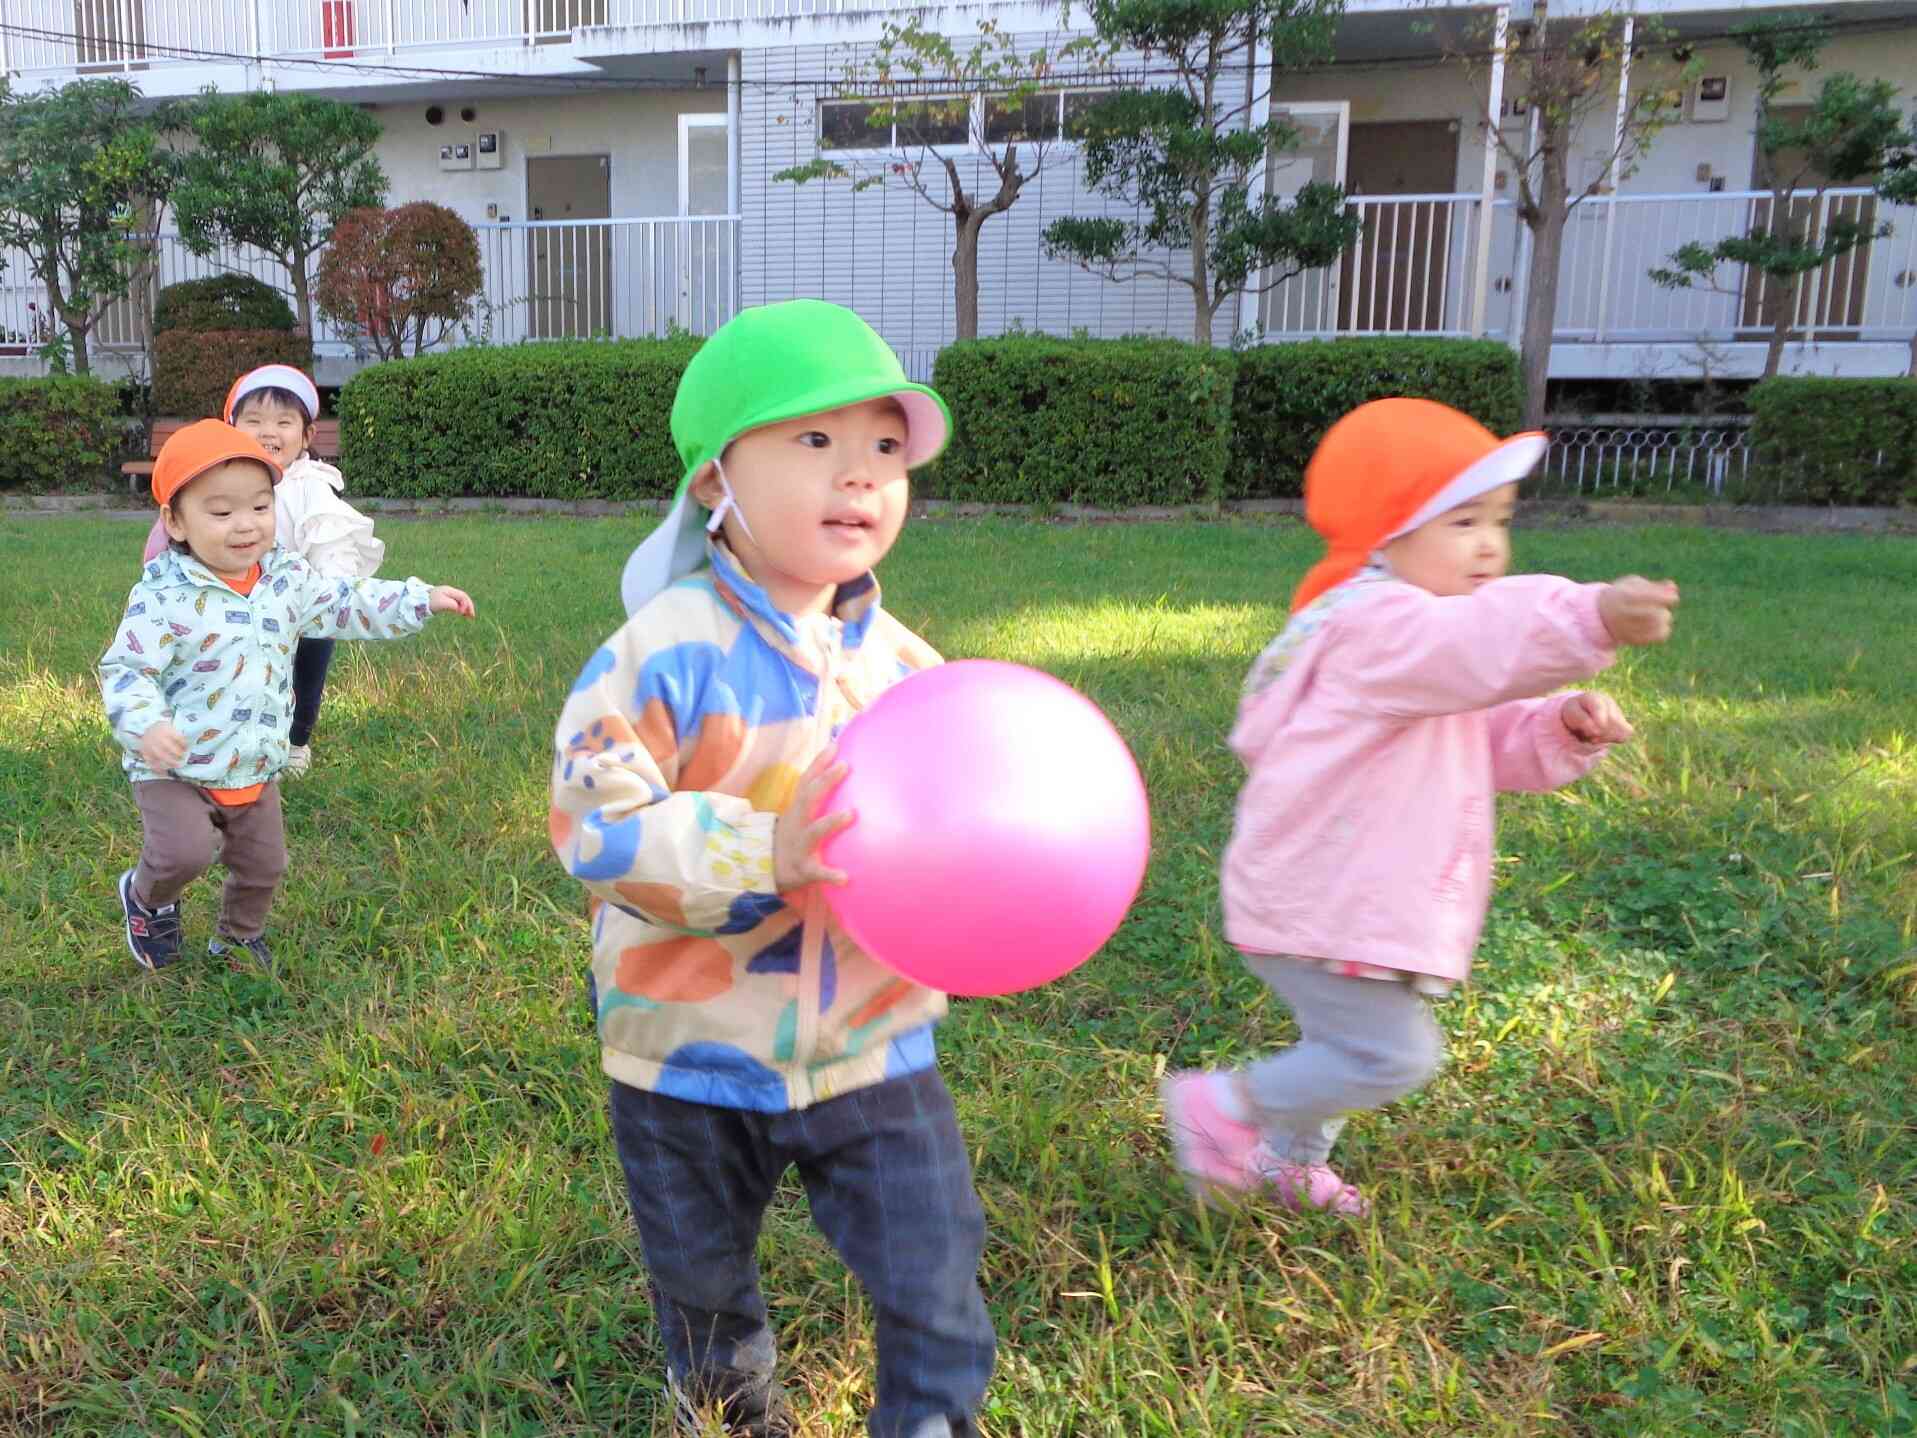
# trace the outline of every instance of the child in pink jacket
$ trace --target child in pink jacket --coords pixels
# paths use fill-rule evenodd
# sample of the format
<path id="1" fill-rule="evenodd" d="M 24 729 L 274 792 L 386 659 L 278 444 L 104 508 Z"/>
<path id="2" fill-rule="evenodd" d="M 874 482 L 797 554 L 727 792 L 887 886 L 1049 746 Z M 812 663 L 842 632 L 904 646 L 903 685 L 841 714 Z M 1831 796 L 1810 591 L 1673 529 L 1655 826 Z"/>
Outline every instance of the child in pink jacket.
<path id="1" fill-rule="evenodd" d="M 1362 405 L 1329 430 L 1306 471 L 1306 515 L 1330 547 L 1296 592 L 1291 622 L 1251 668 L 1230 742 L 1249 770 L 1221 871 L 1226 937 L 1296 1016 L 1300 1042 L 1247 1068 L 1170 1075 L 1160 1090 L 1177 1163 L 1197 1192 L 1269 1193 L 1285 1204 L 1362 1215 L 1368 1202 L 1326 1163 L 1346 1112 L 1379 1107 L 1425 1085 L 1438 1069 L 1444 1045 L 1429 1002 L 1466 977 L 1489 903 L 1495 791 L 1544 791 L 1578 780 L 1633 730 L 1614 701 L 1595 692 L 1551 693 L 1610 665 L 1617 647 L 1667 639 L 1677 588 L 1631 577 L 1603 586 L 1537 574 L 1505 578 L 1518 481 L 1543 457 L 1545 436 L 1526 433 L 1501 442 L 1470 418 L 1431 401 L 1396 399 Z"/>

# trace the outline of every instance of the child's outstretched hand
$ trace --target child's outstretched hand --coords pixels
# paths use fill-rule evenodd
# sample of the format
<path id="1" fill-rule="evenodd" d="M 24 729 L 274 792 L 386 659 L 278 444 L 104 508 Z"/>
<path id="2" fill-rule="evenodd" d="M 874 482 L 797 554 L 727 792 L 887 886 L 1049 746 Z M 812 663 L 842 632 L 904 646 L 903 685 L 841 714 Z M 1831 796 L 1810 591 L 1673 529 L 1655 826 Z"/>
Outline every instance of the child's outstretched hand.
<path id="1" fill-rule="evenodd" d="M 169 772 L 187 758 L 188 746 L 183 735 L 168 720 L 159 720 L 143 733 L 139 742 L 140 756 L 147 767 L 157 772 Z"/>
<path id="2" fill-rule="evenodd" d="M 1565 728 L 1575 739 L 1586 744 L 1612 744 L 1626 742 L 1634 737 L 1635 731 L 1614 699 L 1601 693 L 1581 692 L 1569 696 L 1560 708 L 1560 718 Z"/>
<path id="3" fill-rule="evenodd" d="M 819 818 L 812 817 L 819 800 L 846 776 L 849 767 L 837 761 L 835 749 L 830 746 L 819 754 L 802 777 L 791 801 L 776 821 L 774 841 L 774 881 L 778 892 L 785 893 L 818 882 L 844 884 L 847 875 L 824 864 L 816 852 L 821 843 L 853 822 L 854 813 L 842 810 Z"/>
<path id="4" fill-rule="evenodd" d="M 455 613 L 467 618 L 475 617 L 475 607 L 471 598 L 463 591 L 452 586 L 440 585 L 432 588 L 429 597 L 430 610 L 434 613 Z"/>
<path id="5" fill-rule="evenodd" d="M 1638 576 L 1626 576 L 1605 587 L 1599 597 L 1600 618 L 1616 644 L 1629 646 L 1661 643 L 1668 639 L 1672 630 L 1672 611 L 1680 601 L 1678 587 L 1671 581 L 1654 582 Z"/>

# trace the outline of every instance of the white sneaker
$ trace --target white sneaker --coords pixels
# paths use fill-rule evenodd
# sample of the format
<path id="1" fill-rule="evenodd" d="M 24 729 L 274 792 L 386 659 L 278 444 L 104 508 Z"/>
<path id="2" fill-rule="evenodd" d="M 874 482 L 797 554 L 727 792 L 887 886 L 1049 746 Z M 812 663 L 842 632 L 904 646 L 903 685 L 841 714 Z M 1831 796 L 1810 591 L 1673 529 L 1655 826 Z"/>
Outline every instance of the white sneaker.
<path id="1" fill-rule="evenodd" d="M 305 775 L 311 766 L 311 749 L 309 745 L 290 745 L 287 760 L 281 772 L 284 777 L 295 778 Z"/>

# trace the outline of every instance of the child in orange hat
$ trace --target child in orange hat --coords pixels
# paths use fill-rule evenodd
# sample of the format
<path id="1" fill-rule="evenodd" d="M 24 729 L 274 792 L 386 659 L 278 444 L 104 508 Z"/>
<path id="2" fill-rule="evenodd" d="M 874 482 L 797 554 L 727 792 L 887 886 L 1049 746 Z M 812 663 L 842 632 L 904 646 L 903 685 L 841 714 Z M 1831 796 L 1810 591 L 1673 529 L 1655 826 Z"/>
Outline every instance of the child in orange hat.
<path id="1" fill-rule="evenodd" d="M 301 637 L 395 638 L 418 632 L 433 612 L 474 613 L 469 596 L 445 585 L 325 577 L 275 542 L 274 482 L 279 467 L 254 438 L 218 420 L 204 420 L 176 432 L 157 457 L 152 483 L 172 545 L 146 565 L 98 671 L 107 711 L 143 821 L 141 861 L 118 881 L 129 947 L 139 964 L 154 971 L 177 960 L 181 946 L 180 893 L 212 863 L 216 839 L 227 873 L 211 954 L 243 954 L 270 973 L 273 962 L 262 931 L 286 858 L 277 779 L 287 760 L 293 647 Z"/>
<path id="2" fill-rule="evenodd" d="M 1306 470 L 1306 514 L 1329 548 L 1296 591 L 1291 622 L 1253 664 L 1230 742 L 1249 770 L 1221 873 L 1226 936 L 1297 1018 L 1300 1042 L 1247 1068 L 1170 1075 L 1160 1090 L 1177 1163 L 1197 1192 L 1268 1193 L 1284 1204 L 1362 1215 L 1369 1204 L 1327 1164 L 1347 1112 L 1378 1107 L 1425 1085 L 1438 1069 L 1444 1045 L 1429 1002 L 1466 977 L 1488 905 L 1495 792 L 1552 789 L 1577 780 L 1634 731 L 1615 702 L 1599 693 L 1551 691 L 1608 667 L 1618 646 L 1659 643 L 1669 636 L 1677 587 L 1628 577 L 1607 586 L 1536 574 L 1505 578 L 1518 482 L 1544 457 L 1546 437 L 1527 433 L 1501 441 L 1468 417 L 1431 401 L 1392 398 L 1362 406 L 1331 427 Z"/>
<path id="3" fill-rule="evenodd" d="M 310 449 L 320 405 L 319 392 L 311 377 L 293 366 L 275 363 L 251 369 L 234 380 L 223 402 L 221 418 L 255 438 L 283 471 L 275 486 L 276 543 L 304 558 L 313 569 L 328 577 L 367 578 L 375 574 L 384 554 L 383 542 L 375 537 L 373 521 L 341 498 L 345 482 L 338 469 L 315 458 Z M 290 779 L 302 776 L 311 765 L 311 743 L 334 650 L 334 640 L 308 637 L 296 644 L 293 660 L 292 720 L 288 758 L 282 774 Z M 155 559 L 171 541 L 164 520 L 156 518 L 147 540 L 143 563 Z"/>

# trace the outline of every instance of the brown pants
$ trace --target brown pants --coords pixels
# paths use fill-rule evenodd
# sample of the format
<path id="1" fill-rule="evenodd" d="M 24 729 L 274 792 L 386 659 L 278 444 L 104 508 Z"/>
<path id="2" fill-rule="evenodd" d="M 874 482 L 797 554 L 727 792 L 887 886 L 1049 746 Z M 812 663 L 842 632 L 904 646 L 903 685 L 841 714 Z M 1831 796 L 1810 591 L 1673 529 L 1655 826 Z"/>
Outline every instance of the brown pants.
<path id="1" fill-rule="evenodd" d="M 175 902 L 187 886 L 214 863 L 216 837 L 223 837 L 220 857 L 227 871 L 217 932 L 236 939 L 261 937 L 276 889 L 287 865 L 281 802 L 277 785 L 269 782 L 254 803 L 236 808 L 220 805 L 198 786 L 175 780 L 134 782 L 132 788 L 144 825 L 144 844 L 132 886 L 134 897 L 149 907 L 160 908 Z"/>

